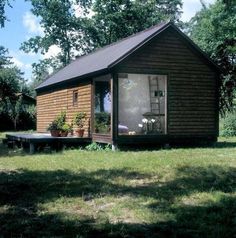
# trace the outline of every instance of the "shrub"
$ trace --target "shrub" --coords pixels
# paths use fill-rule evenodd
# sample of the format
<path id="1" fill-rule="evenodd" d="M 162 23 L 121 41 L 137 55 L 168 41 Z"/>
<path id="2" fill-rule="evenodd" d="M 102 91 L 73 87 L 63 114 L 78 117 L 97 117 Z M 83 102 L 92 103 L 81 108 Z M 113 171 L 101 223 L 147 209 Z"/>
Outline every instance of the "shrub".
<path id="1" fill-rule="evenodd" d="M 54 122 L 51 122 L 47 128 L 48 131 L 56 130 L 60 130 L 60 128 L 56 120 L 52 121 Z"/>
<path id="2" fill-rule="evenodd" d="M 85 147 L 86 150 L 91 151 L 99 151 L 103 150 L 102 146 L 98 144 L 95 142 L 92 143 Z"/>
<path id="3" fill-rule="evenodd" d="M 104 145 L 105 146 L 99 144 L 95 142 L 92 143 L 85 147 L 86 150 L 91 151 L 107 151 L 105 152 L 111 151 L 111 146 L 110 144 Z"/>
<path id="4" fill-rule="evenodd" d="M 223 136 L 227 137 L 232 136 L 236 136 L 236 112 L 232 112 L 234 113 L 229 113 L 223 121 L 223 128 L 221 134 Z"/>
<path id="5" fill-rule="evenodd" d="M 65 132 L 72 132 L 73 131 L 72 127 L 74 126 L 71 124 L 65 123 L 60 129 Z"/>
<path id="6" fill-rule="evenodd" d="M 57 115 L 55 119 L 51 122 L 47 128 L 48 131 L 55 130 L 61 130 L 65 124 L 66 120 L 66 113 L 67 112 L 63 111 L 58 115 Z"/>
<path id="7" fill-rule="evenodd" d="M 56 117 L 55 121 L 60 129 L 61 128 L 62 128 L 66 121 L 66 113 L 67 112 L 63 111 Z"/>
<path id="8" fill-rule="evenodd" d="M 82 129 L 86 121 L 86 113 L 84 112 L 78 112 L 74 117 L 73 122 L 74 124 L 78 126 L 78 127 Z"/>

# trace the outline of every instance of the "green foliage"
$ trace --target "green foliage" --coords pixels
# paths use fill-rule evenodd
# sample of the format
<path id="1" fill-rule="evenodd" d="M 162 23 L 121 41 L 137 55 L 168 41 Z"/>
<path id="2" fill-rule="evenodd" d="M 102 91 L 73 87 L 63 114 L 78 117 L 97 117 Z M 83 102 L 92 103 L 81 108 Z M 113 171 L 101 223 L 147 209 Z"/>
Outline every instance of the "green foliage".
<path id="1" fill-rule="evenodd" d="M 236 4 L 231 4 L 231 1 L 225 1 L 217 0 L 216 2 L 208 7 L 209 8 L 205 7 L 194 16 L 188 24 L 187 31 L 192 39 L 219 65 L 222 70 L 222 73 L 220 77 L 220 90 L 221 94 L 220 101 L 220 110 L 223 115 L 227 110 L 231 110 L 233 106 L 234 90 L 236 83 L 236 60 L 235 62 L 236 54 Z M 233 87 L 227 87 L 230 83 Z"/>
<path id="2" fill-rule="evenodd" d="M 44 54 L 49 50 L 50 46 L 56 45 L 60 48 L 61 52 L 56 57 L 59 61 L 60 65 L 58 67 L 64 66 L 68 64 L 71 60 L 74 55 L 74 51 L 82 50 L 83 46 L 83 38 L 82 29 L 83 19 L 75 16 L 74 4 L 77 3 L 76 8 L 81 8 L 81 10 L 85 10 L 85 7 L 87 7 L 90 1 L 84 1 L 60 0 L 45 1 L 43 0 L 30 0 L 32 5 L 32 11 L 35 16 L 40 17 L 40 24 L 44 30 L 44 35 L 31 38 L 27 41 L 22 44 L 21 48 L 26 52 L 40 52 Z"/>
<path id="3" fill-rule="evenodd" d="M 92 143 L 85 147 L 86 150 L 91 151 L 104 151 L 106 152 L 111 151 L 111 146 L 110 144 L 104 145 L 99 144 L 95 142 Z"/>
<path id="4" fill-rule="evenodd" d="M 84 125 L 86 121 L 86 113 L 84 112 L 79 112 L 75 114 L 73 121 L 73 123 L 79 127 L 79 128 L 83 128 Z"/>
<path id="5" fill-rule="evenodd" d="M 32 11 L 34 15 L 40 18 L 40 24 L 44 31 L 44 35 L 34 37 L 23 43 L 21 47 L 25 52 L 39 52 L 44 54 L 48 51 L 50 47 L 55 45 L 59 47 L 61 51 L 55 58 L 48 59 L 46 63 L 45 60 L 33 65 L 33 72 L 37 79 L 36 83 L 42 81 L 44 77 L 48 75 L 48 70 L 45 65 L 49 66 L 55 70 L 67 65 L 75 56 L 75 54 L 82 54 L 90 52 L 92 49 L 100 47 L 137 32 L 160 22 L 160 21 L 170 19 L 178 21 L 181 12 L 182 0 L 165 1 L 161 0 L 153 0 L 149 1 L 137 0 L 97 0 L 91 1 L 68 0 L 64 1 L 60 0 L 44 1 L 46 0 L 29 0 L 32 5 Z M 80 11 L 80 16 L 74 12 L 79 9 Z M 54 62 L 52 67 L 51 62 Z M 91 17 L 90 12 L 93 16 Z"/>
<path id="6" fill-rule="evenodd" d="M 108 237 L 112 238 L 125 237 L 167 238 L 171 237 L 208 238 L 230 238 L 235 236 L 235 224 L 236 198 L 235 194 L 236 184 L 235 176 L 236 172 L 236 161 L 235 150 L 236 138 L 223 138 L 215 148 L 181 148 L 170 150 L 110 152 L 97 151 L 69 150 L 59 153 L 39 153 L 35 155 L 30 155 L 17 149 L 12 150 L 0 144 L 0 169 L 1 192 L 0 201 L 1 207 L 0 218 L 1 236 L 6 237 L 22 237 L 47 237 L 86 237 L 95 238 Z M 1 139 L 4 135 L 0 133 Z"/>
<path id="7" fill-rule="evenodd" d="M 7 98 L 11 98 L 15 97 L 15 93 L 20 92 L 20 88 L 23 83 L 22 72 L 10 62 L 10 58 L 8 55 L 8 50 L 6 49 L 2 46 L 0 46 L 0 101 L 4 101 Z"/>
<path id="8" fill-rule="evenodd" d="M 20 84 L 21 80 L 22 80 L 20 71 L 16 68 L 4 68 L 0 69 L 0 98 L 1 100 L 5 100 L 6 97 L 11 98 L 15 96 L 15 92 L 16 93 L 20 91 Z"/>
<path id="9" fill-rule="evenodd" d="M 48 125 L 47 130 L 48 131 L 56 130 L 60 130 L 60 128 L 57 121 L 55 120 L 53 121 Z"/>
<path id="10" fill-rule="evenodd" d="M 66 111 L 61 111 L 59 115 L 55 118 L 55 122 L 56 122 L 59 128 L 62 128 L 66 121 Z"/>
<path id="11" fill-rule="evenodd" d="M 4 48 L 6 47 L 0 46 L 0 69 L 1 69 L 5 66 L 7 66 L 11 64 L 10 59 L 11 57 L 8 56 L 8 49 Z"/>
<path id="12" fill-rule="evenodd" d="M 50 75 L 50 69 L 53 69 L 53 71 L 56 71 L 58 68 L 60 64 L 60 63 L 56 58 L 50 57 L 52 58 L 49 58 L 41 60 L 40 59 L 38 63 L 33 63 L 32 66 L 32 72 L 34 77 L 33 78 L 33 82 L 31 83 L 31 87 L 34 88 L 38 86 L 44 80 Z"/>
<path id="13" fill-rule="evenodd" d="M 65 123 L 60 129 L 64 132 L 72 132 L 73 130 L 73 125 L 71 124 Z"/>
<path id="14" fill-rule="evenodd" d="M 8 98 L 6 99 L 7 109 L 8 114 L 14 124 L 14 128 L 16 131 L 17 127 L 17 123 L 22 112 L 23 113 L 25 110 L 25 108 L 22 102 L 22 97 L 20 97 L 14 102 L 13 102 Z"/>
<path id="15" fill-rule="evenodd" d="M 12 120 L 14 126 L 14 130 L 20 124 L 20 120 L 24 118 L 25 121 L 31 121 L 27 124 L 35 125 L 35 120 L 36 114 L 34 105 L 30 107 L 24 104 L 22 100 L 21 93 L 24 93 L 29 95 L 30 91 L 23 78 L 23 73 L 15 66 L 10 62 L 10 56 L 8 56 L 8 50 L 1 46 L 0 47 L 0 111 L 1 117 L 11 119 L 6 121 L 6 128 L 9 128 Z"/>
<path id="16" fill-rule="evenodd" d="M 95 142 L 92 143 L 85 147 L 86 150 L 91 151 L 101 151 L 102 150 L 102 146 L 99 144 Z"/>
<path id="17" fill-rule="evenodd" d="M 107 133 L 109 131 L 111 122 L 110 121 L 110 113 L 104 112 L 98 112 L 100 113 L 95 113 L 95 124 L 94 126 L 97 132 L 103 133 Z"/>
<path id="18" fill-rule="evenodd" d="M 5 22 L 7 19 L 6 15 L 5 14 L 5 9 L 6 5 L 11 7 L 10 2 L 9 0 L 0 0 L 0 27 L 4 27 L 5 26 Z"/>
<path id="19" fill-rule="evenodd" d="M 66 113 L 65 111 L 61 111 L 59 115 L 57 115 L 55 119 L 51 122 L 47 128 L 48 131 L 55 130 L 59 130 L 65 132 L 71 132 L 73 127 L 73 124 L 70 124 L 66 123 Z"/>
<path id="20" fill-rule="evenodd" d="M 223 120 L 223 126 L 222 130 L 221 135 L 226 137 L 235 136 L 236 136 L 236 113 L 234 110 L 232 113 L 228 113 L 226 117 Z"/>
<path id="21" fill-rule="evenodd" d="M 94 15 L 89 21 L 89 26 L 87 26 L 87 32 L 86 32 L 89 37 L 88 42 L 92 42 L 92 47 L 97 48 L 111 43 L 145 29 L 160 22 L 161 21 L 170 19 L 174 20 L 178 20 L 180 16 L 180 10 L 182 6 L 182 0 L 167 1 L 159 0 L 154 1 L 130 0 L 114 0 L 110 1 L 104 0 L 97 0 L 93 2 L 92 8 Z"/>

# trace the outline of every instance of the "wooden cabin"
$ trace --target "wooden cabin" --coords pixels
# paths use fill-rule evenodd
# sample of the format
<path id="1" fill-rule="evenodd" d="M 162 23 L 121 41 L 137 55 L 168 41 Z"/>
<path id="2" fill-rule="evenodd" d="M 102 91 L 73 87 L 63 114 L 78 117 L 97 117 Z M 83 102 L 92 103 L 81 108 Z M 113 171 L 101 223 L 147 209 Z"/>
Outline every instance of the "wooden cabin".
<path id="1" fill-rule="evenodd" d="M 86 55 L 78 58 L 46 80 L 36 88 L 37 94 L 37 132 L 45 132 L 48 125 L 60 111 L 67 111 L 67 121 L 71 121 L 76 112 L 86 112 L 88 120 L 85 136 L 91 137 L 93 141 L 117 145 L 121 144 L 164 143 L 199 140 L 216 141 L 218 136 L 218 81 L 219 69 L 184 33 L 182 33 L 173 23 L 169 22 L 157 25 Z"/>

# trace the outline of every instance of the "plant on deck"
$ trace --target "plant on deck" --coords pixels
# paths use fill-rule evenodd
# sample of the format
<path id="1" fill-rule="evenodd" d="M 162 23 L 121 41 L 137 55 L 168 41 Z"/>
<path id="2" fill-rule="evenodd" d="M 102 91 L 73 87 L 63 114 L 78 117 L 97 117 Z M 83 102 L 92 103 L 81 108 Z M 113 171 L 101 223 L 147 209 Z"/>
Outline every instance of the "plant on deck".
<path id="1" fill-rule="evenodd" d="M 70 131 L 71 133 L 72 131 L 73 124 L 70 124 L 66 123 L 66 112 L 64 111 L 62 111 L 49 125 L 47 129 L 49 131 L 50 131 L 52 136 L 60 137 L 61 136 L 66 137 Z"/>
<path id="2" fill-rule="evenodd" d="M 84 133 L 85 130 L 83 128 L 86 122 L 86 113 L 84 112 L 79 112 L 75 114 L 73 121 L 74 124 L 77 125 L 78 129 L 77 128 L 76 132 L 79 137 L 83 137 Z"/>

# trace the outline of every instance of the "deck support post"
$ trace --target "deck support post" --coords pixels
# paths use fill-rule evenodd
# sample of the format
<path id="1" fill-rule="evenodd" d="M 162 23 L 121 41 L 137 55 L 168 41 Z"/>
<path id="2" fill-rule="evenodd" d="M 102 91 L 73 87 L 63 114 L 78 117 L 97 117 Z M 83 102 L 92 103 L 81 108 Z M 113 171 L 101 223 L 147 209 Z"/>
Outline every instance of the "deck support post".
<path id="1" fill-rule="evenodd" d="M 112 151 L 116 151 L 118 148 L 117 144 L 112 144 Z"/>
<path id="2" fill-rule="evenodd" d="M 29 147 L 30 145 L 30 150 L 29 148 L 30 152 L 29 150 L 30 154 L 34 154 L 35 150 L 35 144 L 34 143 L 30 143 Z"/>

